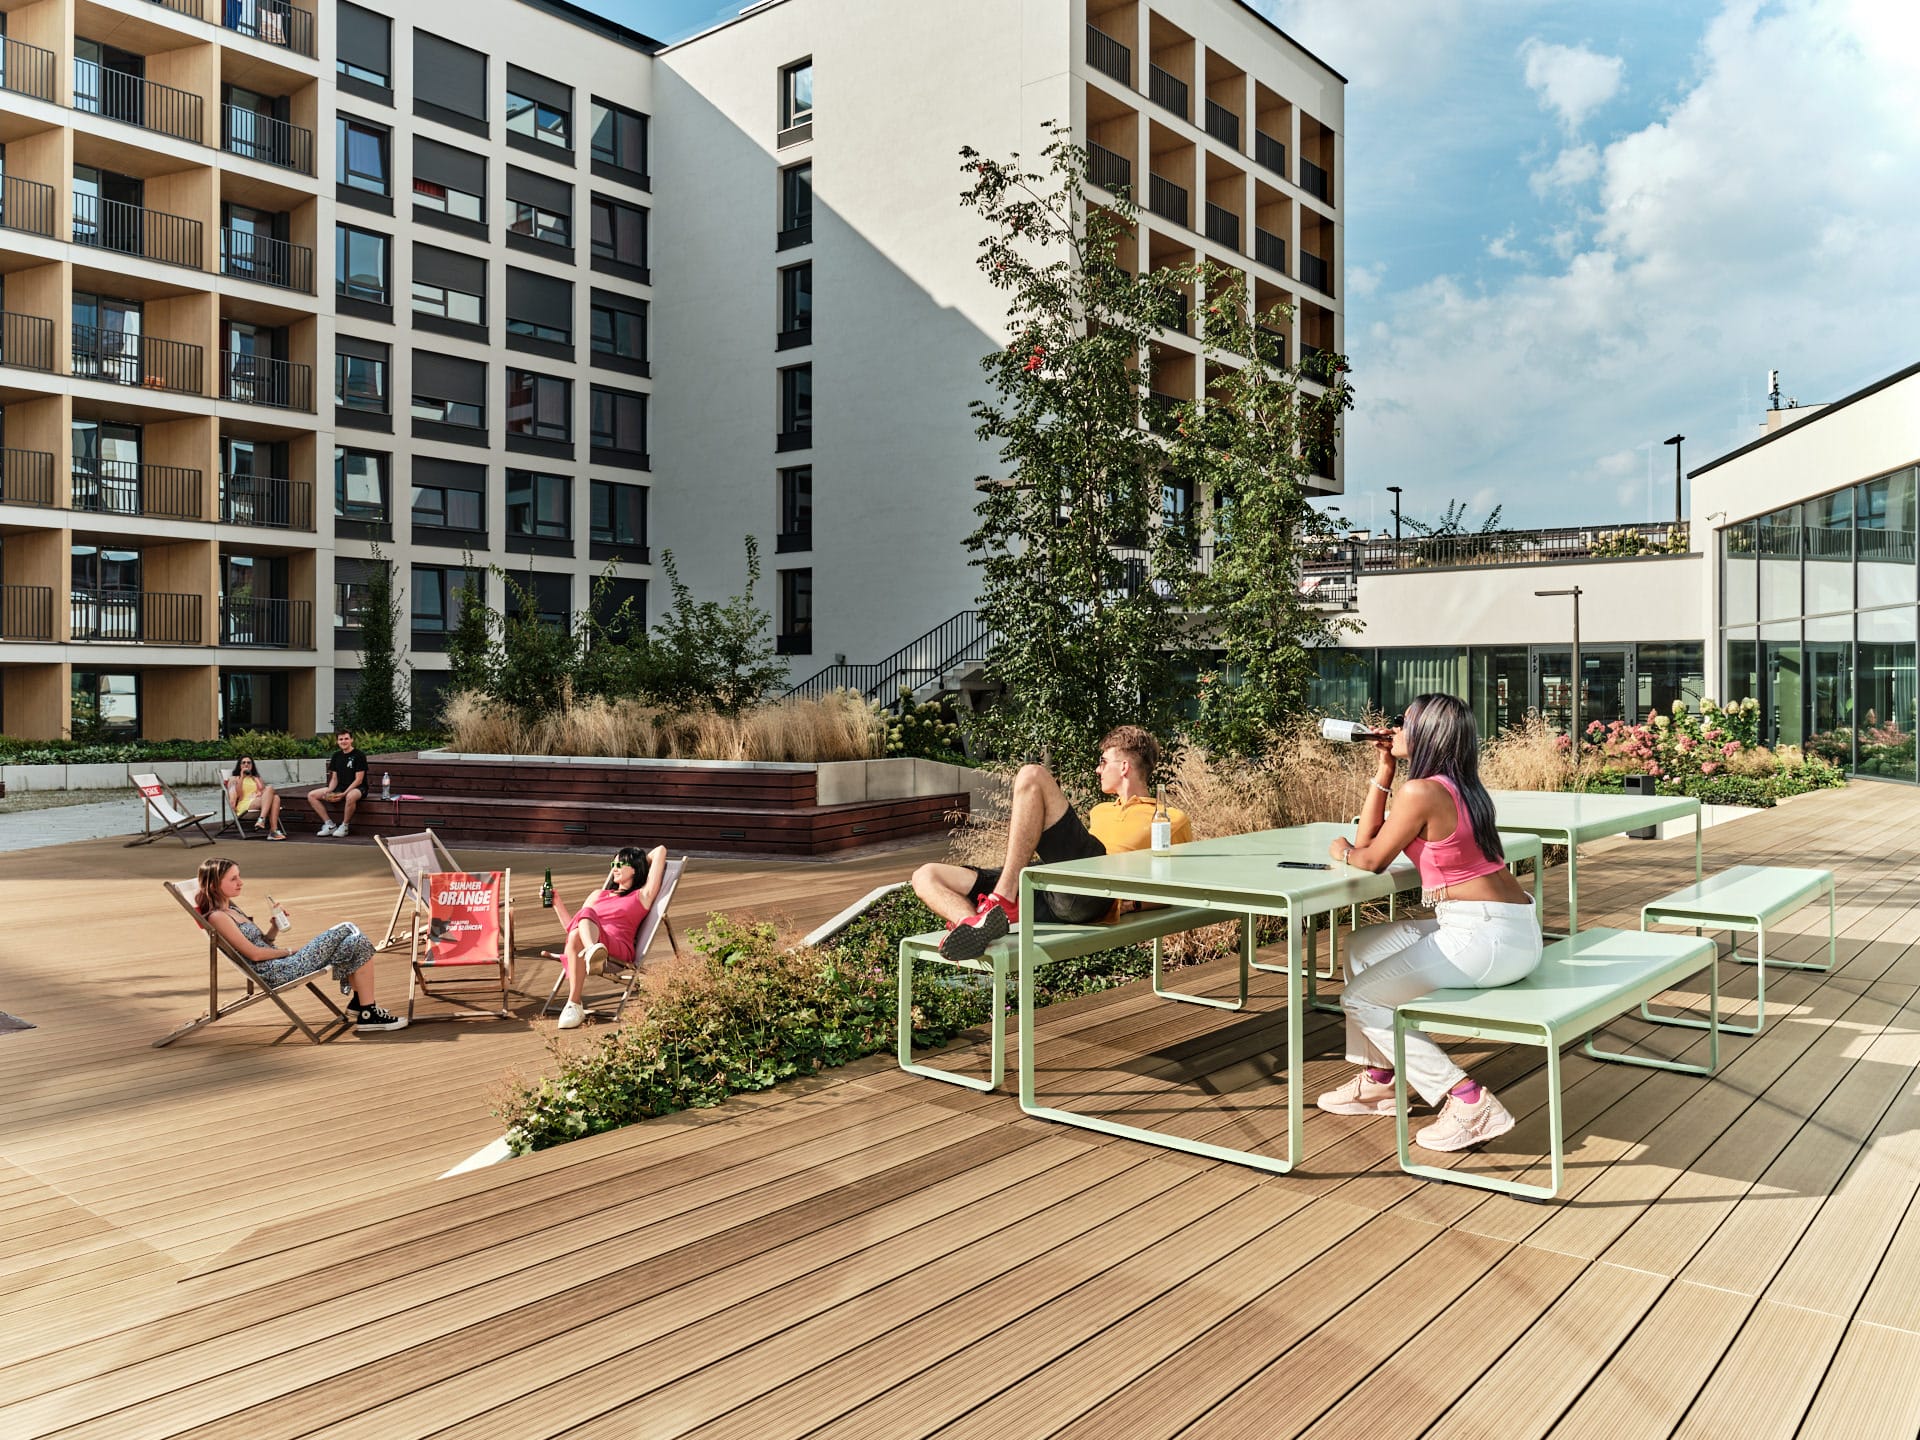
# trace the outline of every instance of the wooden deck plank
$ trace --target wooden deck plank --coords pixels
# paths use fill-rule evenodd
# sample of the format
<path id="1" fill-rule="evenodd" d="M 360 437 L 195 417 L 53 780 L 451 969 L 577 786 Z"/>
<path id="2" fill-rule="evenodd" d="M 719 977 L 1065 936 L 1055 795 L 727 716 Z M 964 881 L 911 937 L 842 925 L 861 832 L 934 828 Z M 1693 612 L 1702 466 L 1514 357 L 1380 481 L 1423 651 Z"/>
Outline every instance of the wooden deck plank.
<path id="1" fill-rule="evenodd" d="M 1808 1411 L 1797 1440 L 1911 1440 L 1920 1424 L 1920 1333 L 1855 1321 L 1848 1329 Z"/>
<path id="2" fill-rule="evenodd" d="M 1754 1307 L 1752 1298 L 1685 1281 L 1672 1281 L 1596 1377 L 1548 1433 L 1552 1440 L 1663 1440 L 1672 1434 Z"/>
<path id="3" fill-rule="evenodd" d="M 1802 1311 L 1763 1300 L 1757 1303 L 1705 1387 L 1674 1433 L 1676 1440 L 1707 1440 L 1737 1433 L 1745 1440 L 1795 1436 L 1845 1331 L 1847 1323 L 1841 1318 Z"/>

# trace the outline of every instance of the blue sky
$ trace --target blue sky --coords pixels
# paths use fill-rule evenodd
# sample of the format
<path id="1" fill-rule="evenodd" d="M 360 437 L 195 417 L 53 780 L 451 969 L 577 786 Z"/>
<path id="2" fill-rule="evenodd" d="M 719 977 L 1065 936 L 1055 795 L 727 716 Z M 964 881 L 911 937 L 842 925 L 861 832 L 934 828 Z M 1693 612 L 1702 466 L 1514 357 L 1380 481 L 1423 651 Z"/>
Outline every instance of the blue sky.
<path id="1" fill-rule="evenodd" d="M 1358 399 L 1348 427 L 1346 515 L 1364 526 L 1391 515 L 1384 486 L 1402 484 L 1406 513 L 1435 519 L 1451 498 L 1466 500 L 1476 521 L 1497 503 L 1510 524 L 1592 523 L 1665 517 L 1672 509 L 1672 452 L 1659 442 L 1683 432 L 1688 468 L 1758 436 L 1768 369 L 1780 369 L 1783 392 L 1807 404 L 1835 398 L 1920 359 L 1920 104 L 1920 3 L 1897 0 L 1254 0 L 1254 4 L 1346 76 L 1346 325 Z M 586 0 L 589 6 L 665 40 L 678 39 L 739 12 L 739 0 Z"/>

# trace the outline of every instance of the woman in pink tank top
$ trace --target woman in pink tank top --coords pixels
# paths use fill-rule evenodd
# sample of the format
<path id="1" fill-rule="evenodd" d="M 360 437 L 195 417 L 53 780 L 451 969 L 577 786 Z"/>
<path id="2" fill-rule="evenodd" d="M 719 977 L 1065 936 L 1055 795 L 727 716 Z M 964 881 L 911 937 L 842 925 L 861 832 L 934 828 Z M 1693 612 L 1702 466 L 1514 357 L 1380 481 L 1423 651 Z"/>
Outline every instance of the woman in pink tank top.
<path id="1" fill-rule="evenodd" d="M 1346 1016 L 1347 1058 L 1361 1067 L 1347 1084 L 1318 1098 L 1320 1109 L 1337 1114 L 1393 1114 L 1394 1107 L 1392 1056 L 1394 1007 L 1441 988 L 1485 989 L 1513 983 L 1538 968 L 1543 940 L 1527 895 L 1506 867 L 1491 798 L 1478 778 L 1478 734 L 1470 708 L 1453 696 L 1430 694 L 1416 698 L 1388 741 L 1378 741 L 1379 762 L 1354 840 L 1335 840 L 1333 858 L 1378 873 L 1404 852 L 1417 865 L 1433 918 L 1370 926 L 1353 935 L 1347 953 L 1347 980 L 1341 1003 Z M 1415 1143 L 1430 1150 L 1453 1151 L 1482 1143 L 1512 1129 L 1513 1118 L 1492 1094 L 1465 1075 L 1427 1035 L 1416 1031 L 1405 1036 L 1407 1084 L 1441 1115 L 1416 1133 Z M 1398 760 L 1408 761 L 1409 780 L 1393 798 Z"/>
<path id="2" fill-rule="evenodd" d="M 666 873 L 667 848 L 661 845 L 643 854 L 637 847 L 625 847 L 616 854 L 604 885 L 593 893 L 579 911 L 570 914 L 556 891 L 554 899 L 555 914 L 567 932 L 563 958 L 568 984 L 568 997 L 557 1023 L 558 1030 L 577 1028 L 584 1022 L 583 996 L 585 977 L 595 961 L 609 956 L 625 966 L 634 963 L 634 945 L 640 926 L 657 899 Z M 643 860 L 647 868 L 643 881 L 638 865 Z"/>

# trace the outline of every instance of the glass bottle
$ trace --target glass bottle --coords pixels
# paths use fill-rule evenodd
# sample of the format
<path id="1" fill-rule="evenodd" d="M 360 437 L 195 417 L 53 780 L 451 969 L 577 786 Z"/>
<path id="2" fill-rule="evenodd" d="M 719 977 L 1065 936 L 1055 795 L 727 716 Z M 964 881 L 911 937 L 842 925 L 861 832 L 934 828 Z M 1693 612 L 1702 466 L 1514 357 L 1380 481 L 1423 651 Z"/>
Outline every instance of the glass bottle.
<path id="1" fill-rule="evenodd" d="M 1152 852 L 1165 852 L 1171 849 L 1171 820 L 1165 797 L 1164 785 L 1157 785 L 1156 790 L 1156 802 L 1150 830 Z"/>
<path id="2" fill-rule="evenodd" d="M 554 890 L 550 866 L 546 869 L 540 893 L 541 897 L 541 905 L 545 908 L 552 908 L 554 903 Z"/>

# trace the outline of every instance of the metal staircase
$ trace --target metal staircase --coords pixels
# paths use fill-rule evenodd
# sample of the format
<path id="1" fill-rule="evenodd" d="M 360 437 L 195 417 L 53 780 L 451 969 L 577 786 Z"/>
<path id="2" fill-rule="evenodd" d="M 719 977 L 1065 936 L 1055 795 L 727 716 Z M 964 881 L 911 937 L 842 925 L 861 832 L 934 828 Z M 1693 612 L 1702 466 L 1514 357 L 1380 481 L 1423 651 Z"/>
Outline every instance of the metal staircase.
<path id="1" fill-rule="evenodd" d="M 991 636 L 978 610 L 966 610 L 954 616 L 877 663 L 831 665 L 786 691 L 788 698 L 818 698 L 835 690 L 854 689 L 870 700 L 892 705 L 906 689 L 916 701 L 929 697 L 985 663 Z"/>

